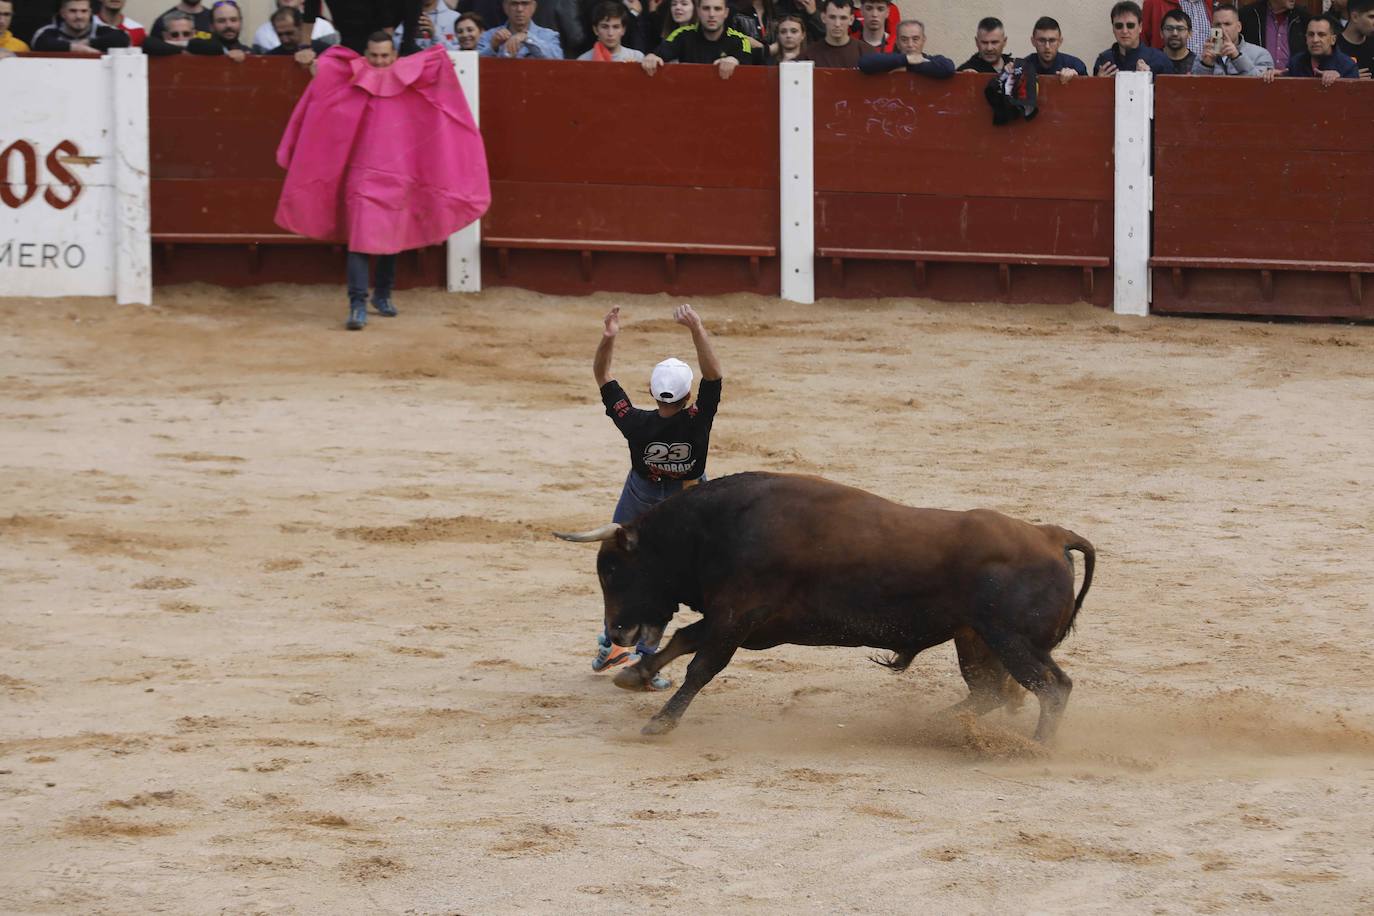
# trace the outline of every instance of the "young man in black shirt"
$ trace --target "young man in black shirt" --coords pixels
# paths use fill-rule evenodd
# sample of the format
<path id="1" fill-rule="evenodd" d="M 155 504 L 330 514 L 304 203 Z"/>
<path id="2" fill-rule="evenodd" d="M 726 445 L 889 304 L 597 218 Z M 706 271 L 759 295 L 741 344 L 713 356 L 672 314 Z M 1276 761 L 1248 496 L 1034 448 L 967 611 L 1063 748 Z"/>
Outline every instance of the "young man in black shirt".
<path id="1" fill-rule="evenodd" d="M 728 79 L 739 64 L 761 63 L 761 57 L 755 53 L 746 34 L 727 27 L 730 12 L 725 0 L 696 0 L 698 22 L 678 28 L 669 34 L 652 53 L 646 54 L 640 65 L 651 77 L 664 62 L 714 64 L 721 79 Z"/>
<path id="2" fill-rule="evenodd" d="M 673 320 L 690 329 L 702 374 L 696 405 L 689 406 L 693 370 L 680 360 L 669 358 L 655 366 L 650 379 L 650 392 L 656 403 L 656 410 L 633 408 L 628 395 L 610 373 L 614 341 L 619 332 L 619 306 L 612 309 L 604 319 L 603 335 L 594 357 L 594 372 L 607 413 L 627 440 L 632 465 L 613 516 L 614 523 L 628 524 L 664 500 L 704 480 L 710 433 L 721 395 L 722 371 L 701 319 L 689 304 L 677 307 Z M 613 644 L 604 630 L 600 636 L 592 670 L 601 671 L 655 652 L 658 645 L 637 644 L 633 652 Z M 672 683 L 660 674 L 653 678 L 653 689 L 666 689 Z"/>

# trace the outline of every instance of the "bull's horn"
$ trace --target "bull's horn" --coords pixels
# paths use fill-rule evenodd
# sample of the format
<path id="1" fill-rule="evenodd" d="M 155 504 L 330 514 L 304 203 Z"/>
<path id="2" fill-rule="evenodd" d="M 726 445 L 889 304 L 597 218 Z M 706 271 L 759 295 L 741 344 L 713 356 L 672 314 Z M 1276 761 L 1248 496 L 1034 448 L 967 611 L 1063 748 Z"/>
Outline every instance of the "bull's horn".
<path id="1" fill-rule="evenodd" d="M 614 538 L 616 534 L 622 527 L 619 523 L 612 523 L 596 529 L 581 533 L 564 533 L 554 532 L 555 536 L 566 541 L 583 543 L 588 542 L 606 541 Z"/>

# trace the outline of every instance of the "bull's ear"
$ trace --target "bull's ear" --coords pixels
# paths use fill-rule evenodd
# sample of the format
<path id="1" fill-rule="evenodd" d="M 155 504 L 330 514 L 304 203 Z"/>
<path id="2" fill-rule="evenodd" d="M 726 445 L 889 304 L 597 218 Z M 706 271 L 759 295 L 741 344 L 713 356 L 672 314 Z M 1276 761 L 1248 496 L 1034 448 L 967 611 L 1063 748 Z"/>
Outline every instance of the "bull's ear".
<path id="1" fill-rule="evenodd" d="M 620 528 L 615 535 L 618 547 L 626 552 L 633 552 L 638 548 L 639 538 L 637 528 L 631 527 L 629 528 Z"/>

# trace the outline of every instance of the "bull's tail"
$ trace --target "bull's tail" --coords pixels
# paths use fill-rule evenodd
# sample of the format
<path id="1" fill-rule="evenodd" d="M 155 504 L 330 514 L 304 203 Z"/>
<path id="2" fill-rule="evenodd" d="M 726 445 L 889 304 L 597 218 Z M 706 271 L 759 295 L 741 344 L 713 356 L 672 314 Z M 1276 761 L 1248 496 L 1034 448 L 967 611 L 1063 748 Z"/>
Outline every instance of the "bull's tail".
<path id="1" fill-rule="evenodd" d="M 1071 552 L 1076 551 L 1082 553 L 1084 560 L 1084 575 L 1083 582 L 1067 620 L 1060 628 L 1056 641 L 1056 645 L 1064 639 L 1074 627 L 1077 615 L 1083 604 L 1093 578 L 1095 563 L 1095 549 L 1089 541 L 1073 532 L 1066 529 L 1060 529 L 1064 539 L 1063 551 L 1072 571 L 1073 564 Z"/>

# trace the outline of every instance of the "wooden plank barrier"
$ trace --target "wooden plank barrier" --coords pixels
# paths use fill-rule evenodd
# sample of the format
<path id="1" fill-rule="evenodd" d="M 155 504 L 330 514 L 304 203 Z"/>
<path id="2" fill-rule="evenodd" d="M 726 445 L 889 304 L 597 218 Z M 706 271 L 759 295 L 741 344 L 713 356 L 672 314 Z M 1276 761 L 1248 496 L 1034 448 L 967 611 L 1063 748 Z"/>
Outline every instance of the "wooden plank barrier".
<path id="1" fill-rule="evenodd" d="M 952 300 L 1067 301 L 1082 298 L 1109 305 L 1112 285 L 1106 275 L 1113 248 L 1113 94 L 1110 80 L 1039 81 L 1040 112 L 1035 120 L 995 127 L 983 93 L 989 77 L 965 73 L 937 82 L 901 72 L 877 77 L 839 70 L 818 70 L 815 79 L 815 151 L 817 294 L 833 296 L 919 295 Z"/>
<path id="2" fill-rule="evenodd" d="M 1308 79 L 1282 79 L 1269 86 L 1254 78 L 1200 78 L 1157 80 L 1155 112 L 1155 210 L 1152 267 L 1153 311 L 1374 319 L 1374 294 L 1364 290 L 1374 282 L 1374 184 L 1370 177 L 1370 151 L 1374 146 L 1374 86 L 1365 81 L 1341 81 L 1327 89 Z"/>

